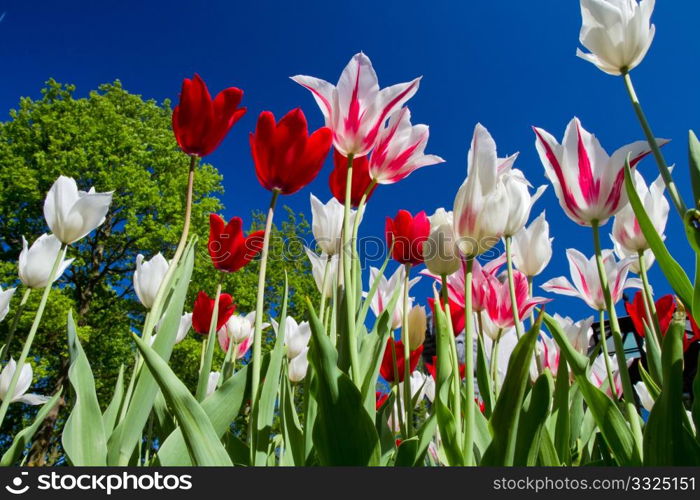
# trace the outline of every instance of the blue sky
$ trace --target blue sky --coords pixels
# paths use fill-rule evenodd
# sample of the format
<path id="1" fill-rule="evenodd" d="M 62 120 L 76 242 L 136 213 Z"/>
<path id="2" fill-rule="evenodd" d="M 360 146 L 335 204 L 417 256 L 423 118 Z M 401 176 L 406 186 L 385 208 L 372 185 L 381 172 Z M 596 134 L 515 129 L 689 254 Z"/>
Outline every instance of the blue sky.
<path id="1" fill-rule="evenodd" d="M 548 183 L 535 150 L 531 125 L 541 126 L 560 139 L 568 121 L 576 114 L 609 152 L 643 137 L 620 79 L 606 75 L 575 55 L 581 18 L 577 0 L 533 0 L 526 2 L 383 1 L 219 2 L 158 1 L 86 2 L 0 2 L 0 11 L 7 13 L 0 25 L 0 56 L 5 71 L 0 91 L 0 116 L 4 119 L 21 96 L 37 97 L 44 81 L 50 77 L 75 85 L 82 96 L 102 83 L 120 79 L 127 90 L 147 98 L 176 100 L 182 79 L 198 71 L 214 93 L 229 85 L 243 88 L 248 114 L 236 125 L 217 152 L 208 158 L 224 175 L 226 217 L 249 214 L 251 209 L 266 207 L 269 194 L 255 180 L 246 137 L 261 110 L 270 110 L 279 116 L 295 106 L 302 106 L 313 128 L 322 125 L 322 116 L 308 92 L 287 78 L 300 72 L 335 82 L 351 56 L 362 49 L 371 58 L 383 87 L 424 75 L 419 92 L 409 103 L 414 123 L 428 123 L 432 134 L 427 151 L 442 156 L 447 163 L 418 171 L 396 185 L 380 187 L 372 199 L 361 232 L 365 235 L 383 235 L 384 218 L 402 208 L 414 212 L 452 206 L 453 198 L 466 173 L 466 154 L 475 123 L 482 122 L 494 136 L 501 156 L 520 151 L 517 164 L 535 186 Z M 686 201 L 691 199 L 687 170 L 687 130 L 700 127 L 700 68 L 696 63 L 700 40 L 695 36 L 700 3 L 658 2 L 653 18 L 657 35 L 644 62 L 632 74 L 637 91 L 658 137 L 673 139 L 664 149 L 668 162 L 677 164 L 676 177 Z M 533 210 L 533 217 L 546 208 L 555 242 L 552 262 L 536 283 L 569 272 L 564 250 L 572 245 L 589 255 L 593 252 L 590 231 L 574 224 L 564 215 L 550 186 Z M 282 202 L 309 214 L 309 192 L 325 200 L 330 197 L 327 182 L 331 161 L 311 185 Z M 676 215 L 671 213 L 667 242 L 690 276 L 693 272 L 692 258 Z M 593 313 L 580 300 L 561 296 L 549 309 L 579 317 Z M 657 265 L 650 274 L 658 294 L 669 290 Z M 640 163 L 640 170 L 649 182 L 658 174 L 652 158 Z M 415 290 L 421 299 L 429 292 L 428 279 Z M 610 233 L 611 222 L 602 231 Z"/>

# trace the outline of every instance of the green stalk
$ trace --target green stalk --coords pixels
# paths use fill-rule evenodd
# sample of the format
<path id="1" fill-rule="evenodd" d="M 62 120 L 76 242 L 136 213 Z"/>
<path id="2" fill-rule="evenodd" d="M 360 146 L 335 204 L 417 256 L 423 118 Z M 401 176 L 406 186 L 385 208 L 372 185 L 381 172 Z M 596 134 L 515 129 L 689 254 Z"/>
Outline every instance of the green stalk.
<path id="1" fill-rule="evenodd" d="M 327 286 L 327 282 L 332 256 L 330 255 L 326 255 L 327 259 L 324 268 L 320 296 L 319 315 L 319 319 L 322 324 L 324 323 L 325 312 L 325 308 L 327 300 L 325 294 L 325 290 Z"/>
<path id="2" fill-rule="evenodd" d="M 611 367 L 607 346 L 607 342 L 605 330 L 605 310 L 601 309 L 599 312 L 600 338 L 601 348 L 602 348 L 608 383 L 613 398 L 615 398 L 617 394 Z"/>
<path id="3" fill-rule="evenodd" d="M 232 376 L 235 371 L 235 365 L 238 354 L 239 348 L 239 344 L 234 344 L 232 341 L 231 336 L 229 336 L 229 342 L 228 347 L 221 370 L 221 376 L 217 385 L 219 388 L 226 380 Z"/>
<path id="4" fill-rule="evenodd" d="M 266 270 L 268 257 L 272 225 L 276 203 L 280 193 L 279 189 L 273 189 L 267 216 L 262 250 L 261 254 L 259 275 L 257 291 L 256 310 L 252 359 L 253 368 L 250 416 L 254 415 L 253 411 L 257 402 L 259 384 L 260 384 L 262 348 L 262 326 L 264 303 Z M 250 425 L 249 440 L 252 439 L 253 429 L 254 429 L 252 416 L 249 420 Z M 284 321 L 284 317 L 280 320 Z"/>
<path id="5" fill-rule="evenodd" d="M 14 317 L 6 337 L 5 344 L 0 355 L 0 364 L 5 362 L 10 351 L 10 347 L 20 318 L 26 304 L 31 293 L 31 288 L 27 287 L 18 306 Z"/>
<path id="6" fill-rule="evenodd" d="M 347 322 L 348 345 L 351 365 L 352 379 L 357 387 L 361 387 L 362 382 L 360 372 L 357 348 L 355 300 L 352 275 L 352 265 L 355 243 L 352 237 L 350 221 L 351 201 L 351 192 L 354 154 L 349 154 L 348 157 L 344 210 L 343 233 L 341 253 L 343 257 L 344 287 Z"/>
<path id="7" fill-rule="evenodd" d="M 397 359 L 396 346 L 396 340 L 394 337 L 394 341 L 391 345 L 392 351 L 392 359 L 393 365 L 394 379 L 393 386 L 396 391 L 396 396 L 397 400 L 395 406 L 397 409 L 398 407 L 397 415 L 399 422 L 400 431 L 402 436 L 407 436 L 406 432 L 403 419 L 403 413 L 401 410 L 402 402 L 400 399 L 399 383 L 400 383 Z M 394 416 L 392 408 L 392 417 Z"/>
<path id="8" fill-rule="evenodd" d="M 493 340 L 492 344 L 491 355 L 491 375 L 493 382 L 494 396 L 497 400 L 499 392 L 498 369 L 498 349 L 502 332 L 502 328 L 498 330 L 497 338 Z"/>
<path id="9" fill-rule="evenodd" d="M 372 189 L 376 186 L 377 182 L 374 178 L 363 194 L 359 204 L 357 210 L 353 223 L 353 242 L 357 242 L 358 240 L 359 225 L 364 215 L 367 199 Z M 352 262 L 353 268 L 352 276 L 354 280 L 356 275 L 354 266 L 360 262 L 353 258 Z M 356 290 L 358 283 L 353 283 L 352 290 Z M 353 251 L 355 250 L 355 246 L 353 244 Z"/>
<path id="10" fill-rule="evenodd" d="M 452 359 L 453 370 L 454 370 L 452 379 L 453 387 L 452 391 L 454 396 L 453 407 L 454 414 L 457 420 L 457 440 L 461 439 L 462 428 L 461 421 L 462 417 L 461 406 L 461 382 L 459 372 L 459 362 L 456 347 L 455 337 L 452 324 L 446 275 L 442 273 L 441 278 L 441 292 L 448 330 L 448 334 L 450 341 L 450 351 Z"/>
<path id="11" fill-rule="evenodd" d="M 642 250 L 638 254 L 638 258 L 640 273 L 643 285 L 643 295 L 645 300 L 646 310 L 651 317 L 651 322 L 650 326 L 653 326 L 656 336 L 657 345 L 660 346 L 663 341 L 663 332 L 662 332 L 656 308 L 651 291 L 651 288 L 649 284 L 647 272 Z"/>
<path id="12" fill-rule="evenodd" d="M 635 402 L 634 392 L 627 366 L 623 343 L 617 316 L 608 283 L 603 260 L 600 239 L 600 229 L 598 221 L 594 220 L 592 225 L 596 260 L 600 282 L 609 315 L 612 334 L 614 342 L 620 375 L 623 388 L 624 406 L 626 410 L 637 450 L 641 456 L 643 438 L 640 424 Z"/>
<path id="13" fill-rule="evenodd" d="M 473 339 L 472 300 L 472 276 L 473 262 L 474 256 L 467 257 L 465 272 L 465 371 L 466 396 L 464 430 L 464 462 L 466 466 L 475 465 L 475 460 L 473 451 L 475 422 L 474 388 L 473 345 Z"/>
<path id="14" fill-rule="evenodd" d="M 221 293 L 221 283 L 217 288 L 215 301 L 211 319 L 208 336 L 206 340 L 206 348 L 200 370 L 196 395 L 196 399 L 201 402 L 206 398 L 209 376 L 211 369 L 214 352 L 214 348 L 217 342 L 217 335 L 218 313 L 219 304 Z"/>
<path id="15" fill-rule="evenodd" d="M 408 306 L 409 304 L 408 295 L 409 280 L 411 267 L 411 263 L 404 264 L 405 272 L 405 277 L 403 294 L 402 327 L 402 333 L 404 348 L 404 403 L 406 415 L 406 439 L 410 439 L 412 435 L 413 419 L 413 410 L 411 389 L 410 380 L 411 382 L 410 363 L 410 335 L 408 321 Z"/>
<path id="16" fill-rule="evenodd" d="M 520 320 L 518 306 L 515 289 L 513 268 L 511 250 L 511 236 L 505 236 L 505 243 L 507 262 L 507 274 L 510 296 L 512 313 L 515 325 L 516 333 L 518 341 L 522 337 L 523 333 L 522 325 Z"/>
<path id="17" fill-rule="evenodd" d="M 623 71 L 623 78 L 627 92 L 631 101 L 636 114 L 651 149 L 661 175 L 663 179 L 670 197 L 682 220 L 687 210 L 687 209 L 678 191 L 668 166 L 652 131 L 649 123 L 644 113 L 632 83 L 630 75 L 628 71 Z"/>
<path id="18" fill-rule="evenodd" d="M 1 428 L 10 403 L 14 394 L 21 370 L 25 363 L 39 326 L 55 279 L 58 268 L 65 256 L 67 249 L 67 245 L 63 244 L 60 251 L 58 252 L 49 275 L 48 285 L 45 288 L 33 322 L 16 365 L 16 368 L 6 392 L 6 396 L 2 401 L 0 408 L 0 428 Z"/>

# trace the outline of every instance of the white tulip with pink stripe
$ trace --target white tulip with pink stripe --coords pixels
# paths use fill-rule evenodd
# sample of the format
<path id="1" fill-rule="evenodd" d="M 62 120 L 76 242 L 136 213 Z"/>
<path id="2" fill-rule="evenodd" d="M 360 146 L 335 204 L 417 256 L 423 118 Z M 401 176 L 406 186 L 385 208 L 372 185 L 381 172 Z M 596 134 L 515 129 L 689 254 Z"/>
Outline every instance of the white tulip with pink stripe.
<path id="1" fill-rule="evenodd" d="M 578 297 L 585 301 L 590 307 L 598 311 L 607 309 L 598 272 L 595 255 L 588 259 L 578 250 L 571 248 L 566 251 L 569 262 L 571 278 L 574 285 L 565 277 L 556 277 L 543 284 L 541 288 L 549 292 L 565 295 Z M 603 261 L 613 303 L 619 302 L 622 298 L 623 291 L 627 288 L 641 288 L 643 283 L 637 278 L 627 278 L 632 259 L 616 260 L 612 250 L 608 249 L 602 251 Z"/>
<path id="2" fill-rule="evenodd" d="M 601 225 L 623 208 L 628 201 L 624 185 L 624 170 L 626 157 L 630 154 L 630 166 L 635 167 L 638 162 L 651 151 L 646 141 L 638 141 L 621 147 L 609 157 L 595 136 L 584 129 L 577 118 L 572 118 L 565 131 L 563 141 L 560 145 L 553 136 L 541 128 L 534 127 L 536 138 L 536 147 L 547 176 L 552 183 L 561 206 L 569 217 L 580 225 L 591 226 L 594 221 Z M 660 145 L 666 144 L 667 140 L 657 139 Z"/>
<path id="3" fill-rule="evenodd" d="M 506 329 L 514 326 L 513 308 L 510 295 L 509 284 L 504 272 L 498 277 L 492 275 L 487 278 L 486 310 L 491 320 L 500 328 Z M 516 303 L 519 318 L 523 318 L 532 312 L 536 305 L 548 302 L 552 300 L 540 297 L 529 297 L 529 288 L 527 278 L 522 272 L 515 270 L 513 275 Z"/>
<path id="4" fill-rule="evenodd" d="M 440 156 L 423 154 L 429 138 L 429 127 L 423 124 L 412 125 L 410 119 L 411 115 L 409 109 L 404 107 L 391 115 L 387 126 L 380 131 L 370 159 L 369 168 L 370 176 L 379 184 L 392 184 L 405 178 L 419 168 L 444 162 Z"/>
<path id="5" fill-rule="evenodd" d="M 397 84 L 383 89 L 379 88 L 377 75 L 369 58 L 364 53 L 357 53 L 350 61 L 343 71 L 337 85 L 315 77 L 300 75 L 295 76 L 291 79 L 306 88 L 312 93 L 325 118 L 325 124 L 333 131 L 333 145 L 344 156 L 352 155 L 359 157 L 367 154 L 373 149 L 381 128 L 392 113 L 402 107 L 416 92 L 419 86 L 420 78 L 416 78 L 410 82 Z"/>

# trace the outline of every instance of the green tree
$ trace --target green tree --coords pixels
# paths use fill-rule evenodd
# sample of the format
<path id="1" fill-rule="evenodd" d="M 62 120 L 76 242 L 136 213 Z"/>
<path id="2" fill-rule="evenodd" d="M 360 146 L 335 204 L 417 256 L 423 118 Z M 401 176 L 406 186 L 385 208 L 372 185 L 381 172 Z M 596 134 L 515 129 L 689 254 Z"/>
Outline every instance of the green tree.
<path id="1" fill-rule="evenodd" d="M 10 110 L 10 120 L 0 124 L 0 282 L 4 286 L 17 285 L 17 261 L 23 234 L 30 243 L 47 230 L 42 211 L 45 194 L 59 174 L 74 177 L 82 190 L 94 186 L 97 191 L 114 191 L 114 201 L 103 225 L 68 250 L 75 260 L 52 295 L 30 357 L 35 371 L 35 387 L 47 395 L 66 385 L 67 361 L 65 324 L 68 308 L 74 309 L 80 336 L 95 375 L 98 393 L 103 406 L 108 402 L 121 364 L 129 371 L 136 353 L 128 334 L 141 328 L 145 312 L 133 293 L 132 278 L 136 257 L 140 252 L 148 258 L 161 251 L 167 258 L 173 254 L 183 224 L 184 196 L 189 158 L 179 150 L 172 134 L 170 101 L 145 100 L 124 90 L 119 81 L 103 85 L 82 99 L 75 96 L 75 87 L 48 80 L 40 99 L 21 98 L 18 109 Z M 225 290 L 233 294 L 240 311 L 253 310 L 258 262 L 235 274 L 215 272 L 206 252 L 209 212 L 223 212 L 221 176 L 213 165 L 203 162 L 197 168 L 192 219 L 193 233 L 200 238 L 189 305 L 200 288 L 212 295 L 220 279 Z M 71 402 L 70 393 L 64 390 L 65 399 L 45 422 L 34 443 L 31 460 L 39 465 L 60 457 L 59 431 Z M 280 302 L 280 281 L 286 265 L 293 295 L 308 295 L 316 293 L 307 263 L 279 259 L 271 264 L 269 303 L 273 307 Z M 176 349 L 174 366 L 189 383 L 198 366 L 200 339 L 192 335 Z M 302 240 L 308 237 L 308 224 L 290 211 L 278 230 L 273 249 L 285 245 L 281 240 Z M 16 355 L 33 319 L 40 294 L 35 291 L 25 309 L 9 353 Z M 1 444 L 21 428 L 34 413 L 15 404 L 0 437 Z M 21 294 L 19 290 L 14 300 L 9 318 L 0 327 L 3 339 Z M 303 300 L 290 309 L 296 315 L 303 312 Z M 260 215 L 255 216 L 254 225 L 260 226 Z M 235 127 L 229 140 L 237 140 Z"/>

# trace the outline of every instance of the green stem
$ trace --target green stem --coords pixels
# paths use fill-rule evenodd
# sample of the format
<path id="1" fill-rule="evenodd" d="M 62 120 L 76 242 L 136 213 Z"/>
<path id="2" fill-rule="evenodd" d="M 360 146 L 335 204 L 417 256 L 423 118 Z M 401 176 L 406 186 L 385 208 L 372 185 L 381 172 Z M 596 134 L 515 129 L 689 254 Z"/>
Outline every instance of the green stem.
<path id="1" fill-rule="evenodd" d="M 22 313 L 31 293 L 31 288 L 27 287 L 24 292 L 21 300 L 18 306 L 14 317 L 6 337 L 5 344 L 0 355 L 0 364 L 5 362 L 10 351 L 11 344 Z"/>
<path id="2" fill-rule="evenodd" d="M 629 72 L 623 71 L 623 77 L 624 83 L 636 114 L 657 164 L 660 173 L 663 179 L 670 197 L 682 220 L 687 210 L 687 209 L 678 191 L 668 166 L 652 131 L 649 123 L 644 113 L 632 83 Z"/>
<path id="3" fill-rule="evenodd" d="M 394 377 L 393 386 L 396 391 L 396 396 L 397 400 L 395 406 L 399 410 L 395 413 L 399 414 L 395 416 L 392 407 L 392 418 L 397 417 L 399 422 L 400 431 L 402 436 L 406 436 L 406 432 L 403 419 L 403 413 L 401 409 L 402 405 L 400 398 L 401 391 L 399 391 L 399 386 L 400 382 L 397 359 L 396 346 L 396 341 L 394 337 L 394 341 L 391 345 L 392 351 L 392 357 Z"/>
<path id="4" fill-rule="evenodd" d="M 354 250 L 355 242 L 352 238 L 350 221 L 351 205 L 351 192 L 353 168 L 353 154 L 348 155 L 346 186 L 344 209 L 343 234 L 341 253 L 343 257 L 344 287 L 345 298 L 348 341 L 348 345 L 351 365 L 352 379 L 357 387 L 361 387 L 362 382 L 360 372 L 357 348 L 357 333 L 355 330 L 356 324 L 355 295 L 353 286 L 352 271 Z"/>
<path id="5" fill-rule="evenodd" d="M 405 270 L 405 276 L 403 293 L 402 328 L 402 333 L 404 348 L 404 403 L 406 415 L 406 439 L 411 438 L 412 434 L 413 420 L 412 416 L 413 410 L 411 389 L 410 350 L 410 335 L 408 321 L 409 307 L 408 293 L 411 264 L 407 262 L 404 266 Z"/>
<path id="6" fill-rule="evenodd" d="M 663 333 L 660 324 L 650 285 L 649 284 L 648 277 L 643 253 L 641 250 L 638 254 L 638 258 L 640 273 L 643 285 L 643 295 L 645 299 L 646 311 L 651 317 L 651 324 L 655 330 L 657 344 L 660 345 L 663 341 Z"/>
<path id="7" fill-rule="evenodd" d="M 327 281 L 329 273 L 329 269 L 331 266 L 332 255 L 326 255 L 326 262 L 325 262 L 320 294 L 319 316 L 319 320 L 323 325 L 325 314 L 325 308 L 327 300 L 325 292 L 327 285 Z"/>
<path id="8" fill-rule="evenodd" d="M 507 274 L 513 320 L 514 320 L 517 338 L 519 340 L 523 334 L 522 325 L 520 320 L 517 299 L 515 289 L 511 248 L 511 236 L 505 236 L 505 243 L 507 262 Z"/>
<path id="9" fill-rule="evenodd" d="M 442 273 L 441 278 L 441 292 L 443 304 L 443 308 L 445 312 L 448 332 L 450 353 L 452 358 L 453 374 L 452 378 L 453 390 L 453 408 L 457 421 L 457 441 L 461 440 L 462 426 L 461 421 L 462 417 L 461 406 L 461 381 L 459 371 L 459 362 L 456 348 L 455 335 L 453 329 L 449 304 L 449 299 L 446 275 Z M 438 340 L 441 338 L 438 334 Z"/>
<path id="10" fill-rule="evenodd" d="M 634 391 L 627 366 L 623 343 L 617 316 L 609 287 L 601 250 L 600 237 L 600 229 L 598 221 L 593 220 L 592 225 L 596 260 L 600 282 L 609 316 L 612 334 L 615 346 L 619 372 L 621 377 L 624 399 L 624 404 L 628 417 L 637 450 L 641 457 L 643 439 L 638 415 L 635 403 Z"/>
<path id="11" fill-rule="evenodd" d="M 59 265 L 64 259 L 67 249 L 67 245 L 63 244 L 61 249 L 57 254 L 51 270 L 49 276 L 48 284 L 45 288 L 33 322 L 16 365 L 16 368 L 6 392 L 6 396 L 2 401 L 0 408 L 0 428 L 2 428 L 2 424 L 15 391 L 17 383 L 23 367 L 25 363 L 39 326 L 54 282 Z"/>
<path id="12" fill-rule="evenodd" d="M 206 342 L 206 348 L 200 370 L 196 395 L 196 399 L 201 402 L 206 398 L 207 394 L 208 382 L 212 364 L 214 349 L 217 342 L 217 334 L 218 314 L 219 304 L 221 293 L 221 283 L 217 288 L 215 301 L 209 328 L 209 333 Z"/>
<path id="13" fill-rule="evenodd" d="M 474 387 L 473 346 L 473 338 L 474 332 L 472 314 L 472 282 L 473 256 L 467 257 L 465 272 L 465 343 L 464 347 L 465 353 L 465 376 L 466 392 L 464 441 L 464 451 L 465 465 L 475 465 L 474 452 L 473 454 L 475 420 Z"/>
<path id="14" fill-rule="evenodd" d="M 605 310 L 601 309 L 599 312 L 600 338 L 601 348 L 602 348 L 608 383 L 613 398 L 618 397 L 610 362 L 610 358 L 608 353 L 605 329 Z"/>
<path id="15" fill-rule="evenodd" d="M 491 376 L 493 381 L 494 397 L 497 400 L 499 392 L 498 369 L 498 350 L 500 338 L 502 333 L 502 329 L 499 329 L 496 339 L 493 340 L 491 352 Z"/>
<path id="16" fill-rule="evenodd" d="M 254 415 L 253 411 L 257 402 L 261 371 L 262 343 L 262 329 L 265 289 L 266 270 L 268 257 L 272 225 L 276 203 L 280 193 L 279 189 L 273 189 L 266 220 L 263 244 L 261 254 L 257 293 L 252 360 L 253 366 L 251 401 L 250 416 Z M 249 420 L 250 426 L 249 439 L 251 441 L 254 427 L 253 420 L 252 416 Z M 254 453 L 252 446 L 251 453 Z M 280 321 L 284 321 L 283 317 Z"/>
<path id="17" fill-rule="evenodd" d="M 367 199 L 369 194 L 376 185 L 377 181 L 373 179 L 368 187 L 363 194 L 359 204 L 357 210 L 353 223 L 353 243 L 358 241 L 359 226 L 364 215 Z M 356 273 L 354 266 L 360 262 L 355 259 L 352 260 L 353 266 L 353 271 L 352 275 L 354 280 L 359 273 Z M 353 286 L 352 290 L 356 290 L 358 286 L 358 283 L 353 282 Z M 355 250 L 355 246 L 353 246 L 353 251 Z"/>

